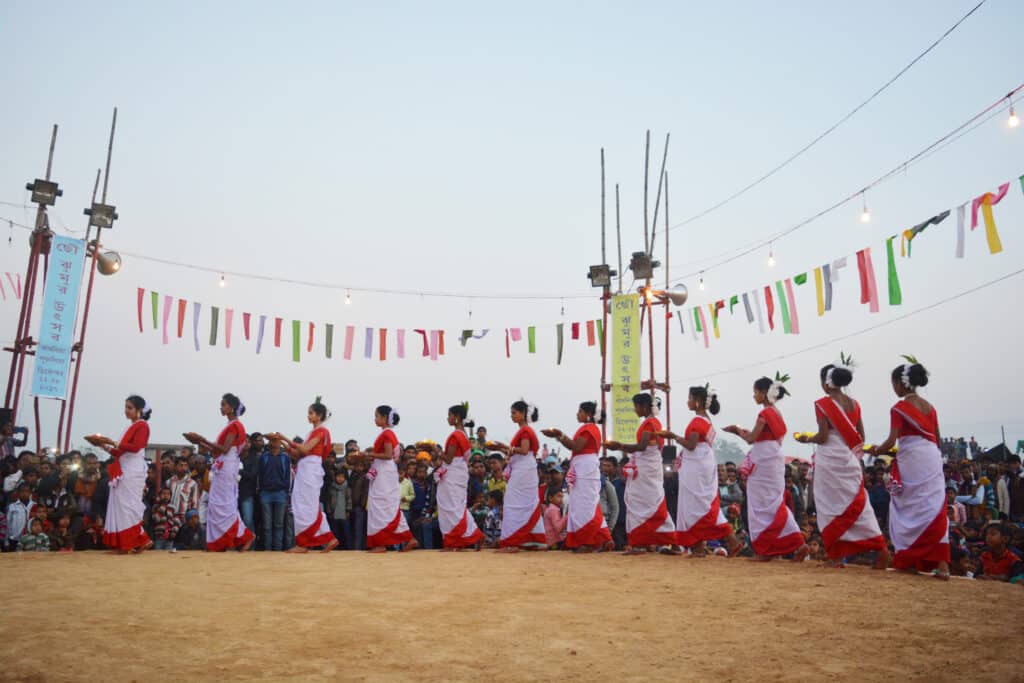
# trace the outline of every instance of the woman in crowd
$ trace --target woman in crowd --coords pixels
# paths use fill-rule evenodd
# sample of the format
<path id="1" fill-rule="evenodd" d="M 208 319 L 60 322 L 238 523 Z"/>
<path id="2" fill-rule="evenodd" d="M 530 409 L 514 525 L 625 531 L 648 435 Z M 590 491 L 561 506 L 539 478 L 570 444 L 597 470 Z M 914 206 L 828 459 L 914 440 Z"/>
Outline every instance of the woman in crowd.
<path id="1" fill-rule="evenodd" d="M 403 550 L 413 550 L 417 545 L 400 507 L 400 491 L 397 461 L 401 454 L 400 444 L 392 428 L 399 424 L 400 416 L 391 406 L 382 405 L 375 408 L 374 423 L 382 431 L 367 454 L 371 461 L 367 476 L 370 480 L 367 505 L 367 547 L 370 552 L 381 553 L 386 551 L 388 546 L 401 545 Z"/>
<path id="2" fill-rule="evenodd" d="M 224 551 L 230 548 L 237 548 L 242 551 L 250 550 L 255 537 L 241 519 L 238 506 L 238 477 L 240 469 L 239 449 L 247 446 L 246 430 L 238 418 L 245 413 L 245 406 L 235 394 L 228 393 L 223 395 L 220 404 L 220 414 L 227 419 L 228 423 L 218 436 L 216 442 L 211 442 L 195 432 L 184 433 L 185 438 L 192 443 L 206 449 L 215 456 L 210 472 L 210 485 L 206 515 L 206 551 Z"/>
<path id="3" fill-rule="evenodd" d="M 705 386 L 690 386 L 687 407 L 696 414 L 682 436 L 666 431 L 658 432 L 659 436 L 673 439 L 681 445 L 683 450 L 677 460 L 678 494 L 676 525 L 677 544 L 691 549 L 694 556 L 701 557 L 707 554 L 706 541 L 725 539 L 730 555 L 734 554 L 743 546 L 734 534 L 721 506 L 717 465 L 713 449 L 715 432 L 708 414 L 716 415 L 720 409 L 717 393 Z"/>
<path id="4" fill-rule="evenodd" d="M 818 431 L 815 435 L 798 435 L 797 441 L 817 444 L 814 455 L 813 492 L 819 529 L 830 565 L 841 568 L 844 557 L 873 551 L 877 553 L 874 568 L 883 570 L 888 566 L 889 552 L 872 507 L 868 503 L 860 462 L 864 433 L 860 405 L 842 390 L 852 382 L 853 376 L 849 359 L 841 358 L 841 363 L 825 365 L 820 371 L 820 380 L 826 395 L 814 402 Z"/>
<path id="5" fill-rule="evenodd" d="M 502 552 L 517 552 L 520 548 L 530 550 L 543 550 L 547 548 L 545 531 L 543 523 L 536 455 L 540 447 L 536 434 L 530 424 L 539 420 L 539 410 L 520 399 L 512 404 L 510 411 L 511 420 L 519 427 L 510 444 L 496 443 L 487 444 L 488 448 L 502 452 L 508 456 L 508 465 L 506 469 L 507 484 L 504 496 L 499 547 Z"/>
<path id="6" fill-rule="evenodd" d="M 873 454 L 887 453 L 898 440 L 899 451 L 891 466 L 891 494 L 889 516 L 890 536 L 896 551 L 893 561 L 894 568 L 907 571 L 933 571 L 936 577 L 948 580 L 950 554 L 948 536 L 948 521 L 945 500 L 945 484 L 939 447 L 940 439 L 937 412 L 931 404 L 917 394 L 917 388 L 927 386 L 929 377 L 926 369 L 912 357 L 907 357 L 908 362 L 897 367 L 891 373 L 892 389 L 900 400 L 891 408 L 891 432 L 883 443 L 870 449 Z"/>
<path id="7" fill-rule="evenodd" d="M 555 439 L 573 453 L 566 480 L 570 488 L 568 508 L 567 534 L 564 541 L 564 546 L 578 552 L 585 553 L 607 548 L 613 541 L 600 507 L 601 475 L 598 455 L 601 444 L 601 433 L 598 424 L 603 424 L 604 416 L 597 402 L 589 401 L 580 404 L 577 413 L 577 421 L 583 424 L 571 439 L 559 429 L 542 429 L 544 435 Z"/>
<path id="8" fill-rule="evenodd" d="M 629 462 L 622 467 L 625 484 L 624 501 L 626 505 L 627 554 L 643 554 L 650 546 L 668 548 L 675 544 L 675 530 L 667 509 L 665 496 L 662 451 L 664 439 L 657 434 L 663 429 L 657 417 L 662 402 L 645 392 L 633 396 L 634 411 L 643 420 L 637 431 L 635 444 L 625 444 L 615 441 L 606 441 L 605 446 L 610 450 L 633 454 Z"/>
<path id="9" fill-rule="evenodd" d="M 784 457 L 781 451 L 781 443 L 786 434 L 786 425 L 776 403 L 789 393 L 782 384 L 789 379 L 776 374 L 776 381 L 764 376 L 756 381 L 753 388 L 755 404 L 765 407 L 759 412 L 754 428 L 750 430 L 742 429 L 735 425 L 726 426 L 725 431 L 736 435 L 753 445 L 740 471 L 747 476 L 747 501 L 748 521 L 751 541 L 757 560 L 767 561 L 779 556 L 795 553 L 794 559 L 801 562 L 809 551 L 802 534 L 789 508 L 784 501 L 785 471 Z"/>
<path id="10" fill-rule="evenodd" d="M 295 530 L 295 545 L 286 551 L 292 553 L 306 553 L 311 548 L 323 546 L 323 552 L 329 552 L 338 546 L 339 542 L 331 531 L 329 522 L 320 503 L 320 496 L 323 485 L 324 471 L 323 463 L 332 452 L 333 447 L 330 432 L 322 425 L 329 415 L 319 396 L 307 409 L 307 420 L 313 428 L 302 443 L 296 443 L 277 432 L 266 435 L 269 439 L 281 442 L 289 455 L 298 460 L 291 496 L 291 507 Z"/>
<path id="11" fill-rule="evenodd" d="M 484 538 L 466 507 L 469 475 L 468 460 L 473 449 L 464 430 L 473 428 L 474 422 L 468 419 L 468 402 L 449 407 L 447 421 L 453 430 L 447 439 L 440 457 L 441 463 L 433 473 L 437 486 L 436 493 L 438 513 L 438 521 L 443 538 L 443 550 L 460 550 L 478 545 Z"/>
<path id="12" fill-rule="evenodd" d="M 115 553 L 142 552 L 152 547 L 153 543 L 143 529 L 143 518 L 145 511 L 143 496 L 147 474 L 147 465 L 144 455 L 150 432 L 148 420 L 153 412 L 144 399 L 136 394 L 127 398 L 124 404 L 124 413 L 130 424 L 117 442 L 99 435 L 87 437 L 88 442 L 104 449 L 112 456 L 107 468 L 109 476 L 109 496 L 107 502 L 103 539 L 104 545 Z"/>

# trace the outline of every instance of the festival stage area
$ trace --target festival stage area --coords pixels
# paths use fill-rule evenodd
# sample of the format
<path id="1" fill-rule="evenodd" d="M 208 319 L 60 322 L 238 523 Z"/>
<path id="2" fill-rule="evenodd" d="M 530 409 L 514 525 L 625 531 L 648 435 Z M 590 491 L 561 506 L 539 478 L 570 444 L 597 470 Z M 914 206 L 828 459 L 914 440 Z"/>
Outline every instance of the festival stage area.
<path id="1" fill-rule="evenodd" d="M 610 555 L 458 553 L 418 552 L 377 556 L 351 552 L 291 556 L 278 553 L 226 554 L 148 552 L 140 557 L 96 553 L 0 555 L 0 573 L 15 591 L 5 596 L 0 641 L 3 680 L 37 681 L 434 680 L 866 680 L 1024 680 L 1019 654 L 994 630 L 992 646 L 965 661 L 960 641 L 965 628 L 977 626 L 978 610 L 998 604 L 1000 625 L 1024 623 L 1024 590 L 1021 586 L 954 579 L 948 582 L 859 568 L 829 570 L 783 562 L 760 564 L 741 559 Z"/>

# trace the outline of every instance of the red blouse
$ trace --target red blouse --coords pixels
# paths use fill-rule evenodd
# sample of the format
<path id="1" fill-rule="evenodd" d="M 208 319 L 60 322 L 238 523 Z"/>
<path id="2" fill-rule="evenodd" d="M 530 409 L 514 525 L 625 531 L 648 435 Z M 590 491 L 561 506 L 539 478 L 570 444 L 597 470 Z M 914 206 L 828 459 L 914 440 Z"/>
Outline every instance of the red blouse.
<path id="1" fill-rule="evenodd" d="M 713 445 L 715 434 L 712 424 L 708 419 L 698 415 L 693 418 L 687 427 L 684 436 L 688 438 L 691 433 L 696 433 L 700 441 Z"/>
<path id="2" fill-rule="evenodd" d="M 906 400 L 901 400 L 891 408 L 891 427 L 899 431 L 900 436 L 919 436 L 937 444 L 938 421 L 937 412 L 933 407 L 929 415 L 925 415 Z"/>
<path id="3" fill-rule="evenodd" d="M 246 438 L 246 432 L 244 427 L 240 421 L 236 419 L 231 421 L 221 432 L 216 439 L 216 444 L 223 447 L 226 443 L 228 435 L 234 434 L 235 438 L 233 442 L 233 447 L 240 450 Z"/>
<path id="4" fill-rule="evenodd" d="M 468 438 L 462 430 L 455 430 L 450 434 L 445 443 L 444 450 L 446 454 L 450 447 L 454 446 L 456 450 L 456 457 L 464 457 L 467 452 L 472 449 Z"/>
<path id="5" fill-rule="evenodd" d="M 662 430 L 662 426 L 659 420 L 655 416 L 650 416 L 643 421 L 639 427 L 636 434 L 636 438 L 638 445 L 641 441 L 644 432 L 649 432 L 653 433 Z M 660 437 L 655 437 L 654 441 L 660 449 L 664 447 L 664 438 Z"/>
<path id="6" fill-rule="evenodd" d="M 765 425 L 756 442 L 769 441 L 781 441 L 785 436 L 787 432 L 787 427 L 780 413 L 771 406 L 762 410 L 758 415 L 758 419 L 764 421 Z"/>
<path id="7" fill-rule="evenodd" d="M 585 441 L 583 446 L 580 450 L 573 453 L 574 457 L 579 455 L 596 454 L 600 452 L 601 437 L 600 430 L 596 424 L 592 423 L 586 423 L 576 433 L 573 438 L 574 442 L 582 437 Z"/>
<path id="8" fill-rule="evenodd" d="M 144 450 L 148 444 L 150 430 L 147 422 L 143 420 L 136 420 L 128 429 L 122 437 L 117 447 L 110 452 L 113 457 L 118 457 L 126 453 L 136 453 Z"/>
<path id="9" fill-rule="evenodd" d="M 397 437 L 391 429 L 384 429 L 374 442 L 373 448 L 373 452 L 378 453 L 383 453 L 385 444 L 390 444 L 392 447 L 392 457 L 397 460 L 399 455 L 399 442 Z"/>
<path id="10" fill-rule="evenodd" d="M 513 449 L 524 445 L 528 445 L 528 451 L 536 454 L 540 449 L 540 444 L 535 432 L 532 427 L 527 425 L 520 428 L 511 440 L 510 445 Z"/>
<path id="11" fill-rule="evenodd" d="M 333 449 L 330 432 L 325 427 L 321 426 L 315 429 L 307 436 L 306 441 L 308 442 L 315 438 L 319 438 L 317 445 L 308 453 L 306 457 L 311 456 L 317 456 L 324 460 L 329 456 Z"/>

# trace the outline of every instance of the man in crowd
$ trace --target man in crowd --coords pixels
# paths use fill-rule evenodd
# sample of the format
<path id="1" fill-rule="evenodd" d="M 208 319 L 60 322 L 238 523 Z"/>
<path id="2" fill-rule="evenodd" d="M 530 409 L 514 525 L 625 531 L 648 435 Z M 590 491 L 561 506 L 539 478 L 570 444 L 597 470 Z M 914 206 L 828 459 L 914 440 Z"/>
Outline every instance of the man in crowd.
<path id="1" fill-rule="evenodd" d="M 291 462 L 280 441 L 272 440 L 268 449 L 258 456 L 258 480 L 257 484 L 261 507 L 263 546 L 264 550 L 280 551 L 284 549 L 284 536 L 285 518 L 291 480 Z"/>
<path id="2" fill-rule="evenodd" d="M 239 512 L 246 527 L 255 532 L 254 511 L 258 485 L 258 479 L 259 459 L 265 447 L 264 437 L 257 432 L 249 436 L 249 447 L 240 453 L 240 460 L 241 468 L 239 473 L 238 492 L 238 498 Z"/>
<path id="3" fill-rule="evenodd" d="M 179 527 L 184 524 L 186 512 L 190 510 L 197 510 L 199 503 L 199 495 L 198 484 L 190 475 L 189 460 L 183 455 L 177 458 L 174 467 L 174 473 L 169 482 L 169 487 L 171 491 L 171 498 L 170 505 L 174 512 Z"/>
<path id="4" fill-rule="evenodd" d="M 599 497 L 599 504 L 607 526 L 609 530 L 614 529 L 619 515 L 619 503 L 618 496 L 613 483 L 613 479 L 615 475 L 615 463 L 613 458 L 605 457 L 600 460 L 600 477 L 601 485 Z"/>

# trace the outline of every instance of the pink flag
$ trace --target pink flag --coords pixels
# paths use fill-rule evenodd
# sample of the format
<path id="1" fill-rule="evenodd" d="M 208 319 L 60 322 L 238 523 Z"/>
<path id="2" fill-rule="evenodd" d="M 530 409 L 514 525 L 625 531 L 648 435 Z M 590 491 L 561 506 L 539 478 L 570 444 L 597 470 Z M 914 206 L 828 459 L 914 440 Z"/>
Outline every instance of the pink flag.
<path id="1" fill-rule="evenodd" d="M 137 306 L 138 320 L 139 332 L 142 333 L 143 331 L 143 325 L 142 312 L 145 289 L 140 287 L 137 290 Z"/>
<path id="2" fill-rule="evenodd" d="M 231 337 L 232 331 L 234 310 L 230 308 L 225 308 L 225 342 L 226 348 L 230 348 L 231 344 Z"/>
<path id="3" fill-rule="evenodd" d="M 791 279 L 787 278 L 785 281 L 785 288 L 791 320 L 791 334 L 799 334 L 799 324 L 793 289 Z"/>
<path id="4" fill-rule="evenodd" d="M 248 341 L 250 340 L 250 321 L 251 317 L 249 312 L 243 312 L 243 331 L 245 340 Z"/>
<path id="5" fill-rule="evenodd" d="M 405 329 L 398 329 L 396 332 L 396 352 L 398 358 L 405 358 Z"/>
<path id="6" fill-rule="evenodd" d="M 705 348 L 709 348 L 709 339 L 708 328 L 703 310 L 703 307 L 697 307 L 697 309 L 699 316 L 703 333 L 703 337 Z"/>
<path id="7" fill-rule="evenodd" d="M 522 337 L 521 329 L 517 327 L 513 328 L 510 328 L 510 332 L 511 340 L 515 342 L 521 341 Z"/>
<path id="8" fill-rule="evenodd" d="M 857 252 L 857 258 L 861 289 L 861 303 L 868 303 L 870 312 L 875 313 L 879 311 L 879 306 L 876 280 L 871 259 L 870 246 L 862 250 Z"/>
<path id="9" fill-rule="evenodd" d="M 164 345 L 168 344 L 168 323 L 171 311 L 171 305 L 173 300 L 173 296 L 165 295 L 164 298 L 164 302 L 162 318 L 162 331 L 163 337 L 162 341 Z"/>
<path id="10" fill-rule="evenodd" d="M 438 330 L 430 330 L 430 357 L 432 361 L 437 361 L 438 357 L 440 340 Z"/>
<path id="11" fill-rule="evenodd" d="M 351 360 L 352 356 L 352 350 L 354 338 L 354 326 L 348 325 L 346 328 L 344 348 L 343 356 L 345 360 Z"/>

